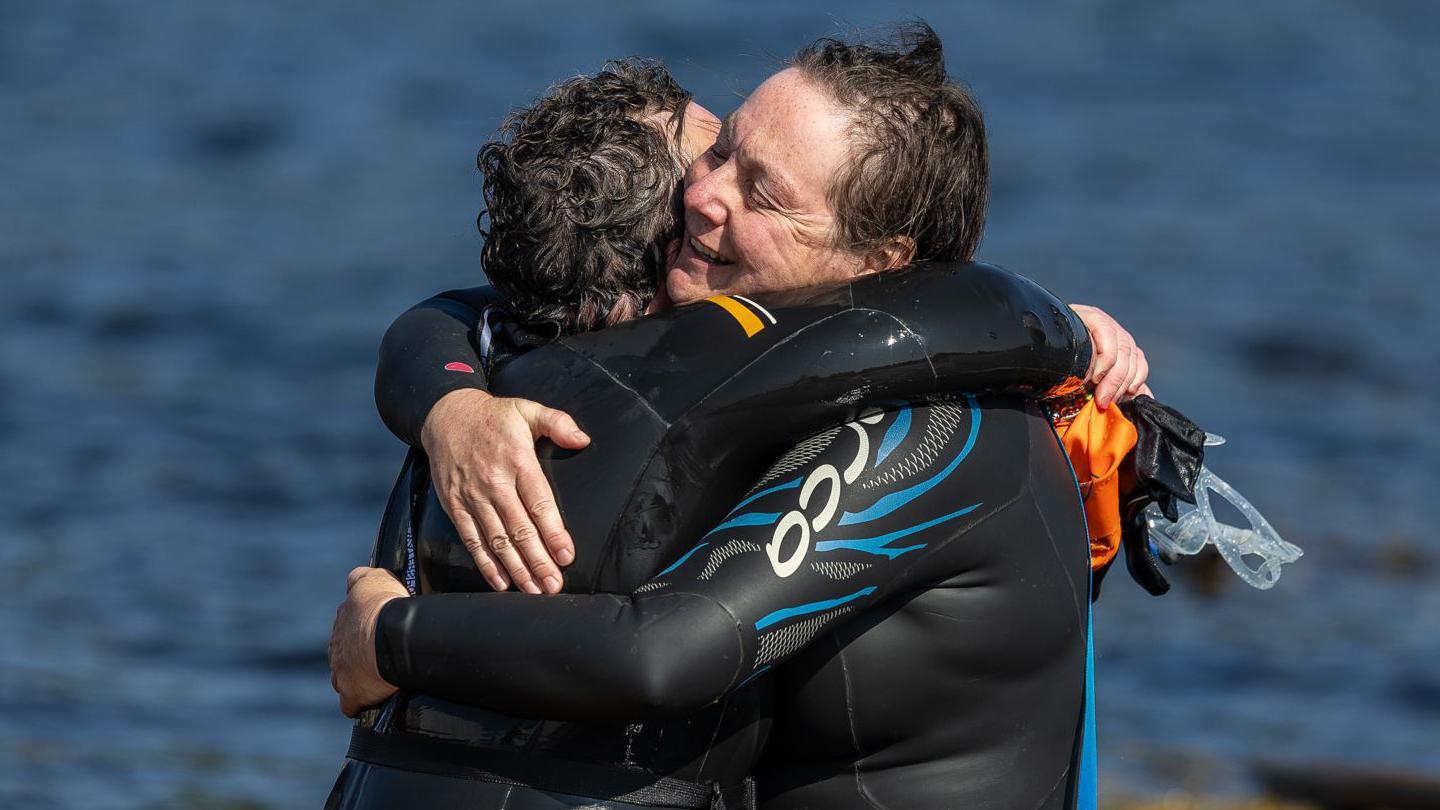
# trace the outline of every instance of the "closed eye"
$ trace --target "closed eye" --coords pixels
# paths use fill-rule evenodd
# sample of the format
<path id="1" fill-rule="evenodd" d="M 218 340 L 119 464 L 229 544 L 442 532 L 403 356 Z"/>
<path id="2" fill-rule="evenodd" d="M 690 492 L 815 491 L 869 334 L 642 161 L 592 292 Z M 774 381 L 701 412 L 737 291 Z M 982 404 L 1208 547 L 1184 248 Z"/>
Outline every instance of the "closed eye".
<path id="1" fill-rule="evenodd" d="M 744 184 L 745 197 L 752 206 L 759 207 L 771 207 L 768 201 L 759 190 L 758 185 L 754 180 L 746 180 Z"/>

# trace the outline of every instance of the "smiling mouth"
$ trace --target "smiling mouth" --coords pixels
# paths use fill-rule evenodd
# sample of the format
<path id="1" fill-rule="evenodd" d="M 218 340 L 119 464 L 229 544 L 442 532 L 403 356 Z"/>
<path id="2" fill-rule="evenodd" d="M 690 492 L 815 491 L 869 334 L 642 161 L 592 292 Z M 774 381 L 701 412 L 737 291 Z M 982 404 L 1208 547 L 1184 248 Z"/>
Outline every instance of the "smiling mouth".
<path id="1" fill-rule="evenodd" d="M 691 249 L 699 256 L 709 262 L 716 264 L 731 264 L 731 261 L 707 249 L 692 236 L 687 238 Z"/>

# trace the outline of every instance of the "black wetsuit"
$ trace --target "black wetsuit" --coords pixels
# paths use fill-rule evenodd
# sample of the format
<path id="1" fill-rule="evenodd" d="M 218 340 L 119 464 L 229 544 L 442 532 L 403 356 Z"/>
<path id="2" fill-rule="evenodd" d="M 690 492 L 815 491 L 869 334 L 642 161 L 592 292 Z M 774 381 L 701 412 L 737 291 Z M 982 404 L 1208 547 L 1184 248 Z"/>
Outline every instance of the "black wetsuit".
<path id="1" fill-rule="evenodd" d="M 530 599 L 513 595 L 436 595 L 395 603 L 382 613 L 381 672 L 407 692 L 385 735 L 361 732 L 359 755 L 371 762 L 415 762 L 383 751 L 392 737 L 465 738 L 472 776 L 533 784 L 530 771 L 496 749 L 726 784 L 752 768 L 765 725 L 753 719 L 763 688 L 783 688 L 785 709 L 759 784 L 768 806 L 922 805 L 962 800 L 1069 807 L 1084 682 L 1086 545 L 1073 483 L 1044 416 L 1019 401 L 901 406 L 892 399 L 1006 384 L 1045 387 L 1084 369 L 1083 331 L 1052 298 L 991 268 L 971 267 L 866 279 L 841 289 L 693 307 L 555 344 L 501 368 L 493 388 L 568 409 L 596 438 L 595 447 L 547 464 L 579 552 L 566 577 L 570 592 L 636 593 Z M 431 497 L 414 526 L 422 590 L 485 590 Z M 743 506 L 725 512 L 765 464 L 806 431 L 860 414 L 868 402 L 893 406 L 878 423 L 826 430 L 797 446 Z M 598 725 L 517 720 L 445 703 L 443 697 Z M 805 648 L 780 675 L 737 687 Z M 807 520 L 814 553 L 789 550 Z M 903 680 L 851 692 L 855 677 Z M 802 494 L 812 502 L 796 514 L 774 508 Z M 923 628 L 930 616 L 950 617 L 960 629 Z M 765 551 L 778 527 L 787 530 L 773 556 Z M 355 807 L 381 806 L 349 790 Z M 382 562 L 404 570 L 392 547 Z M 954 694 L 953 706 L 920 706 Z M 375 781 L 379 767 L 352 763 Z M 695 548 L 671 563 L 683 541 Z M 823 477 L 811 493 L 801 479 Z"/>

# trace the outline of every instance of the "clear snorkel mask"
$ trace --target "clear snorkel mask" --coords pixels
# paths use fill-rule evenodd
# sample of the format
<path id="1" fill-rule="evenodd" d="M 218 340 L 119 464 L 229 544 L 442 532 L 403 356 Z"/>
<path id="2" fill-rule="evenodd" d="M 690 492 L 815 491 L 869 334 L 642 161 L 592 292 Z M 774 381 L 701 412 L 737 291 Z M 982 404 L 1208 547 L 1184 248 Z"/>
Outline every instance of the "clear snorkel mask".
<path id="1" fill-rule="evenodd" d="M 1283 565 L 1294 562 L 1303 555 L 1302 549 L 1283 540 L 1252 504 L 1207 468 L 1201 467 L 1194 487 L 1195 505 L 1177 501 L 1179 516 L 1175 522 L 1170 522 L 1154 503 L 1146 507 L 1144 514 L 1151 542 L 1160 558 L 1169 565 L 1179 557 L 1199 553 L 1207 543 L 1215 546 L 1220 555 L 1242 580 L 1258 589 L 1269 589 L 1277 583 Z M 1242 527 L 1219 521 L 1211 506 L 1212 493 L 1238 510 L 1249 525 Z M 1207 433 L 1204 443 L 1206 447 L 1224 444 L 1224 437 Z M 1252 567 L 1251 561 L 1257 558 L 1259 562 Z"/>

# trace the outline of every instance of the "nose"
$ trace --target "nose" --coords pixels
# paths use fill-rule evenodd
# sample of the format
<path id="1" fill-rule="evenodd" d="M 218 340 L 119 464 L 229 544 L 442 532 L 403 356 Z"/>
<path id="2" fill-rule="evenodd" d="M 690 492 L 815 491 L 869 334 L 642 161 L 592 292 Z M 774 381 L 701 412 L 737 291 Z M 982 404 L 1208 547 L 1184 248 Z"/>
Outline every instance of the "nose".
<path id="1" fill-rule="evenodd" d="M 702 158 L 692 165 L 684 197 L 684 204 L 688 219 L 696 226 L 716 227 L 725 223 L 728 218 L 727 183 L 733 184 L 735 171 L 730 160 L 716 166 Z"/>

